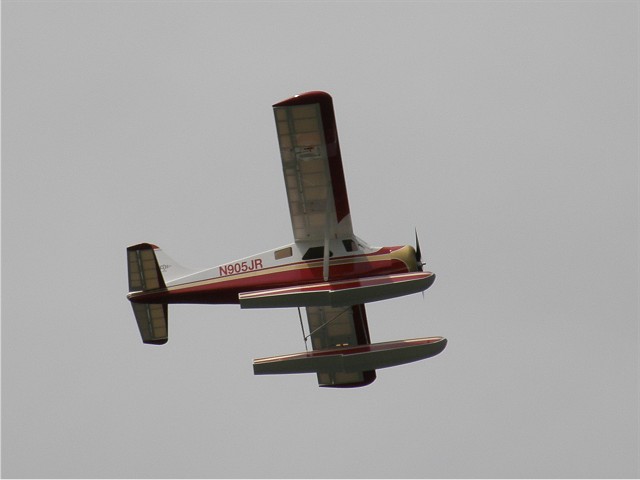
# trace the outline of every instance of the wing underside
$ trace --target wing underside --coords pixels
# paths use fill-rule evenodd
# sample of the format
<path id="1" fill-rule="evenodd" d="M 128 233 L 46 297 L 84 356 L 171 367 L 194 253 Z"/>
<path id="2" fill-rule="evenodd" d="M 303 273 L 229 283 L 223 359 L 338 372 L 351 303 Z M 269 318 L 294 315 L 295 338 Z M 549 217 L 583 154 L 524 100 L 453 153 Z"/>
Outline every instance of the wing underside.
<path id="1" fill-rule="evenodd" d="M 312 345 L 314 351 L 326 350 L 337 347 L 352 347 L 358 345 L 367 345 L 371 344 L 364 304 L 344 307 L 306 307 L 307 318 Z M 375 370 L 348 372 L 335 371 L 317 372 L 319 386 L 336 387 L 351 387 L 368 385 L 374 381 L 376 377 Z"/>
<path id="2" fill-rule="evenodd" d="M 287 195 L 295 241 L 315 241 L 327 238 L 347 238 L 353 234 L 332 100 L 326 92 L 309 92 L 273 105 Z"/>

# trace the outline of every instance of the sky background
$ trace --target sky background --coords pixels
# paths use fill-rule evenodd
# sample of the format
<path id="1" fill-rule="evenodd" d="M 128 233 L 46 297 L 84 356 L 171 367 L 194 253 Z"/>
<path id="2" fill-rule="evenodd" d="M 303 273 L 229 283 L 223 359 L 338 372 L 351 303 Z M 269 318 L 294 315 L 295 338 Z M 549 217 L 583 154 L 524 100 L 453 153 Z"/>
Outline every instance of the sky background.
<path id="1" fill-rule="evenodd" d="M 7 477 L 635 477 L 639 475 L 638 189 L 638 2 L 75 2 L 2 1 L 2 476 Z M 295 309 L 243 311 L 237 306 L 169 306 L 170 340 L 164 347 L 142 345 L 128 300 L 125 246 L 145 241 L 155 243 L 185 266 L 208 267 L 292 242 L 292 236 L 271 104 L 307 90 L 325 90 L 333 96 L 355 233 L 373 245 L 412 244 L 416 227 L 428 267 L 438 278 L 426 293 L 367 305 L 373 342 L 440 334 L 450 340 L 445 352 L 429 360 L 379 371 L 377 381 L 364 389 L 319 389 L 314 375 L 253 377 L 251 359 L 304 350 Z"/>

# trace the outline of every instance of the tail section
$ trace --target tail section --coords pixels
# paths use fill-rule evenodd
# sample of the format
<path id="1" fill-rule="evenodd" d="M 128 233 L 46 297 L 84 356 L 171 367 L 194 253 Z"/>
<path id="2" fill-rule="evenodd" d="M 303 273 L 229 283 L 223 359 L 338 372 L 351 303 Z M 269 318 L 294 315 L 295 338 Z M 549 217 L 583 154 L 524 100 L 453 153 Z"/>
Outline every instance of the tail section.
<path id="1" fill-rule="evenodd" d="M 145 243 L 127 247 L 129 292 L 153 290 L 166 287 L 159 263 L 154 252 L 158 248 L 150 244 Z M 168 309 L 167 304 L 148 304 L 131 302 L 143 343 L 150 344 L 165 344 L 168 340 Z"/>
<path id="2" fill-rule="evenodd" d="M 166 287 L 162 273 L 154 252 L 157 247 L 147 243 L 127 247 L 129 282 L 129 292 L 152 290 Z"/>
<path id="3" fill-rule="evenodd" d="M 143 343 L 148 344 L 162 345 L 168 342 L 168 308 L 167 304 L 150 304 L 132 303 L 133 309 L 141 336 Z"/>
<path id="4" fill-rule="evenodd" d="M 169 283 L 199 271 L 197 270 L 188 268 L 180 265 L 171 258 L 159 248 L 157 246 L 153 246 L 153 252 L 158 263 L 164 282 Z"/>

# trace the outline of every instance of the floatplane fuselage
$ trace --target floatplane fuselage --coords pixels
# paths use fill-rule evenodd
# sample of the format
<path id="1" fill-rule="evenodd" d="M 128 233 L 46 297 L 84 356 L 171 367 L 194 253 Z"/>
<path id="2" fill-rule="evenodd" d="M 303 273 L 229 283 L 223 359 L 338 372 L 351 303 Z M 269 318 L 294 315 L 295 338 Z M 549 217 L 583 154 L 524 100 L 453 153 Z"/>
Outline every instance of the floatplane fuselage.
<path id="1" fill-rule="evenodd" d="M 304 338 L 311 339 L 313 350 L 296 354 L 254 359 L 254 374 L 316 373 L 319 385 L 329 387 L 357 387 L 370 384 L 376 377 L 375 370 L 428 358 L 440 353 L 448 342 L 442 337 L 429 337 L 378 343 L 371 343 L 365 309 L 367 303 L 425 291 L 435 280 L 435 274 L 424 270 L 416 233 L 416 246 L 371 247 L 355 235 L 353 231 L 332 100 L 328 93 L 315 91 L 299 95 L 273 105 L 276 127 L 295 243 L 199 271 L 181 266 L 153 244 L 143 243 L 127 247 L 130 299 L 143 343 L 161 345 L 168 341 L 168 304 L 192 303 L 201 304 L 239 304 L 243 308 L 267 308 L 290 307 L 305 308 L 309 332 Z"/>
<path id="2" fill-rule="evenodd" d="M 158 285 L 156 289 L 133 292 L 128 295 L 130 301 L 136 303 L 157 303 L 234 304 L 243 303 L 240 295 L 274 289 L 270 296 L 279 292 L 294 295 L 301 291 L 305 292 L 306 285 L 317 285 L 318 289 L 328 286 L 329 282 L 339 288 L 366 288 L 377 284 L 422 280 L 419 285 L 428 288 L 435 279 L 435 273 L 421 272 L 414 247 L 409 245 L 375 248 L 370 247 L 358 238 L 331 242 L 328 275 L 324 277 L 323 247 L 314 244 L 296 243 L 202 270 L 187 271 L 154 245 L 143 244 L 147 250 L 152 250 L 158 259 L 158 267 L 165 278 L 171 278 L 163 285 Z M 130 251 L 142 250 L 141 246 L 133 246 Z M 372 297 L 370 301 L 381 299 Z M 417 275 L 408 276 L 412 272 Z"/>

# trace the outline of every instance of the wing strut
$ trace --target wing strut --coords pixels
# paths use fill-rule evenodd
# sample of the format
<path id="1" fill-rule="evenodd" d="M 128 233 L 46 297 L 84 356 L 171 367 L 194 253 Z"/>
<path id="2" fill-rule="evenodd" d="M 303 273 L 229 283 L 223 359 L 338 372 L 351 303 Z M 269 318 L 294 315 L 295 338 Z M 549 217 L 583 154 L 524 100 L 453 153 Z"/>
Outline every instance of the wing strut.
<path id="1" fill-rule="evenodd" d="M 305 345 L 305 349 L 308 353 L 307 339 L 308 337 L 306 336 L 304 328 L 301 314 L 300 307 L 297 307 L 299 318 L 303 336 L 303 338 Z"/>
<path id="2" fill-rule="evenodd" d="M 329 268 L 330 250 L 329 246 L 330 244 L 329 240 L 328 229 L 327 230 L 324 241 L 324 245 L 323 266 L 323 277 L 326 283 L 329 279 Z"/>
<path id="3" fill-rule="evenodd" d="M 306 345 L 306 340 L 310 337 L 315 333 L 327 326 L 330 323 L 334 321 L 344 314 L 345 313 L 353 307 L 349 306 L 345 308 L 339 313 L 329 320 L 325 322 L 316 328 L 307 335 L 305 337 L 305 347 Z"/>
<path id="4" fill-rule="evenodd" d="M 326 216 L 324 234 L 324 243 L 323 266 L 323 276 L 325 283 L 329 278 L 329 270 L 330 248 L 330 226 L 331 222 L 330 219 L 331 211 L 328 207 L 326 210 Z M 332 198 L 330 189 L 328 184 L 327 186 L 327 198 Z"/>

